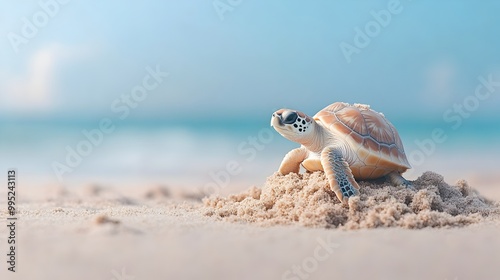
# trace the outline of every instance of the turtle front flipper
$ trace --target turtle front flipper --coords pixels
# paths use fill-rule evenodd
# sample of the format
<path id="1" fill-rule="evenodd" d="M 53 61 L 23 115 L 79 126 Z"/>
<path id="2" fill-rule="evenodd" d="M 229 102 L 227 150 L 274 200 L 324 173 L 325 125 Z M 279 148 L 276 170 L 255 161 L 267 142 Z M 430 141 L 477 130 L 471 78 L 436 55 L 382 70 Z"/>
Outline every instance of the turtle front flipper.
<path id="1" fill-rule="evenodd" d="M 301 147 L 302 148 L 297 148 L 292 150 L 286 154 L 279 168 L 279 173 L 283 175 L 284 175 L 288 174 L 292 172 L 295 173 L 299 173 L 300 168 L 300 164 L 304 161 L 308 154 L 308 152 L 305 148 Z"/>
<path id="2" fill-rule="evenodd" d="M 345 160 L 341 149 L 334 146 L 329 146 L 324 149 L 321 154 L 321 162 L 323 166 L 325 174 L 329 182 L 330 187 L 335 193 L 340 201 L 344 203 L 347 203 L 349 197 L 359 194 L 359 186 L 353 176 L 348 164 Z"/>

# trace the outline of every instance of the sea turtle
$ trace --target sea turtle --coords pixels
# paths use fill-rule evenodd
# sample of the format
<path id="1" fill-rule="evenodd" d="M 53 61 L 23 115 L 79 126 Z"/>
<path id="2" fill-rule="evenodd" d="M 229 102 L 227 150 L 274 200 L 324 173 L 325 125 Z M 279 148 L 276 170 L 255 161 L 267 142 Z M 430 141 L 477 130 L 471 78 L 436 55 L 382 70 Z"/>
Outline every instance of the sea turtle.
<path id="1" fill-rule="evenodd" d="M 357 104 L 351 105 L 340 101 L 323 108 L 313 118 L 299 111 L 288 109 L 281 109 L 273 113 L 271 120 L 271 124 L 277 132 L 289 140 L 300 143 L 301 147 L 290 151 L 284 158 L 279 168 L 279 173 L 285 175 L 291 172 L 298 173 L 301 165 L 309 172 L 324 171 L 331 188 L 341 202 L 346 203 L 350 197 L 358 194 L 359 186 L 355 180 L 375 179 L 385 176 L 395 185 L 404 185 L 412 189 L 411 183 L 400 175 L 411 167 L 406 157 L 400 137 L 394 126 L 387 120 L 383 114 L 370 109 L 370 105 Z"/>

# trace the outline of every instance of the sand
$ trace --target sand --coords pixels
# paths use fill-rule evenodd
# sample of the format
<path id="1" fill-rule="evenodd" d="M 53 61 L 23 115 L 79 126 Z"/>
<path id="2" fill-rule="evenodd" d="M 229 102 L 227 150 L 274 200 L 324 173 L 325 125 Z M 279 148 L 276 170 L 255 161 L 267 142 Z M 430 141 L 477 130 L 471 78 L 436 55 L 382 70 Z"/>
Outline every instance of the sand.
<path id="1" fill-rule="evenodd" d="M 343 205 L 329 188 L 323 172 L 300 174 L 292 173 L 282 177 L 276 173 L 267 180 L 266 184 L 262 189 L 254 187 L 243 193 L 225 198 L 217 196 L 204 199 L 204 203 L 209 209 L 206 215 L 215 215 L 230 221 L 245 221 L 260 225 L 297 224 L 309 227 L 352 229 L 386 227 L 399 227 L 413 229 L 428 227 L 441 227 L 464 226 L 483 221 L 493 214 L 498 214 L 498 208 L 495 203 L 484 198 L 469 186 L 466 181 L 460 181 L 454 186 L 449 186 L 441 175 L 428 171 L 412 183 L 415 190 L 411 190 L 402 186 L 398 187 L 392 186 L 385 182 L 360 182 L 360 195 L 349 200 L 348 205 Z"/>
<path id="2" fill-rule="evenodd" d="M 0 279 L 280 279 L 498 279 L 500 252 L 500 219 L 498 215 L 498 203 L 483 197 L 464 181 L 449 185 L 437 174 L 428 172 L 422 175 L 415 183 L 416 191 L 389 186 L 384 182 L 361 182 L 361 196 L 350 201 L 350 208 L 342 206 L 326 185 L 321 173 L 282 176 L 272 175 L 262 188 L 251 188 L 237 195 L 204 197 L 198 190 L 189 191 L 163 186 L 142 186 L 134 187 L 90 185 L 82 188 L 47 186 L 23 186 L 20 192 L 18 233 L 18 265 L 16 274 L 7 271 L 4 263 L 0 270 Z M 0 249 L 6 253 L 7 228 L 3 225 L 0 229 Z M 5 190 L 0 190 L 0 204 L 5 205 Z M 5 220 L 7 212 L 1 209 L 0 219 Z"/>

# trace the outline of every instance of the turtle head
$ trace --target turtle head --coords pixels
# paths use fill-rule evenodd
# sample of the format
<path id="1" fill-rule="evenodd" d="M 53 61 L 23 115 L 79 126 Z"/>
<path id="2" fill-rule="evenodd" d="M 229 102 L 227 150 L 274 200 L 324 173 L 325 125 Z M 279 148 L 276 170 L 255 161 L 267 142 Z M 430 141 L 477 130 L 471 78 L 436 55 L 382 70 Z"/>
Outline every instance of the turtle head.
<path id="1" fill-rule="evenodd" d="M 315 122 L 313 119 L 302 112 L 294 110 L 288 109 L 281 109 L 273 113 L 271 120 L 271 126 L 279 133 L 284 137 L 292 141 L 301 143 L 307 142 L 310 138 L 314 130 L 314 126 Z"/>

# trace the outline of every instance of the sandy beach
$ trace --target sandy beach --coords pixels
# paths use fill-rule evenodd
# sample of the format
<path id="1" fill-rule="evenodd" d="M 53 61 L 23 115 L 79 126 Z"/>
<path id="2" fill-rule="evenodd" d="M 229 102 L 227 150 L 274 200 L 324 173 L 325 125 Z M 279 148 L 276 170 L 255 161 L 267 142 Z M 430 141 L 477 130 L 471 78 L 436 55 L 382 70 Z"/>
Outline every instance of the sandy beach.
<path id="1" fill-rule="evenodd" d="M 198 192 L 157 186 L 122 188 L 92 185 L 78 188 L 63 188 L 54 186 L 23 188 L 19 206 L 17 233 L 18 244 L 16 273 L 8 272 L 4 263 L 0 279 L 357 279 L 496 279 L 500 273 L 497 261 L 500 257 L 500 222 L 497 202 L 483 196 L 464 181 L 448 186 L 438 174 L 429 172 L 422 175 L 415 183 L 418 191 L 410 191 L 400 187 L 390 187 L 384 182 L 361 182 L 362 194 L 350 202 L 350 209 L 340 204 L 326 186 L 321 173 L 283 176 L 271 175 L 264 186 L 250 188 L 235 195 L 213 195 L 208 198 Z M 0 229 L 2 248 L 6 249 L 7 226 Z M 7 212 L 3 209 L 0 219 L 5 220 Z M 268 207 L 260 208 L 261 204 L 269 203 Z"/>
<path id="2" fill-rule="evenodd" d="M 500 1 L 325 1 L 310 3 L 303 1 L 97 1 L 39 0 L 35 1 L 1 1 L 0 10 L 0 202 L 0 280 L 302 280 L 329 279 L 396 280 L 500 280 L 500 111 Z"/>

